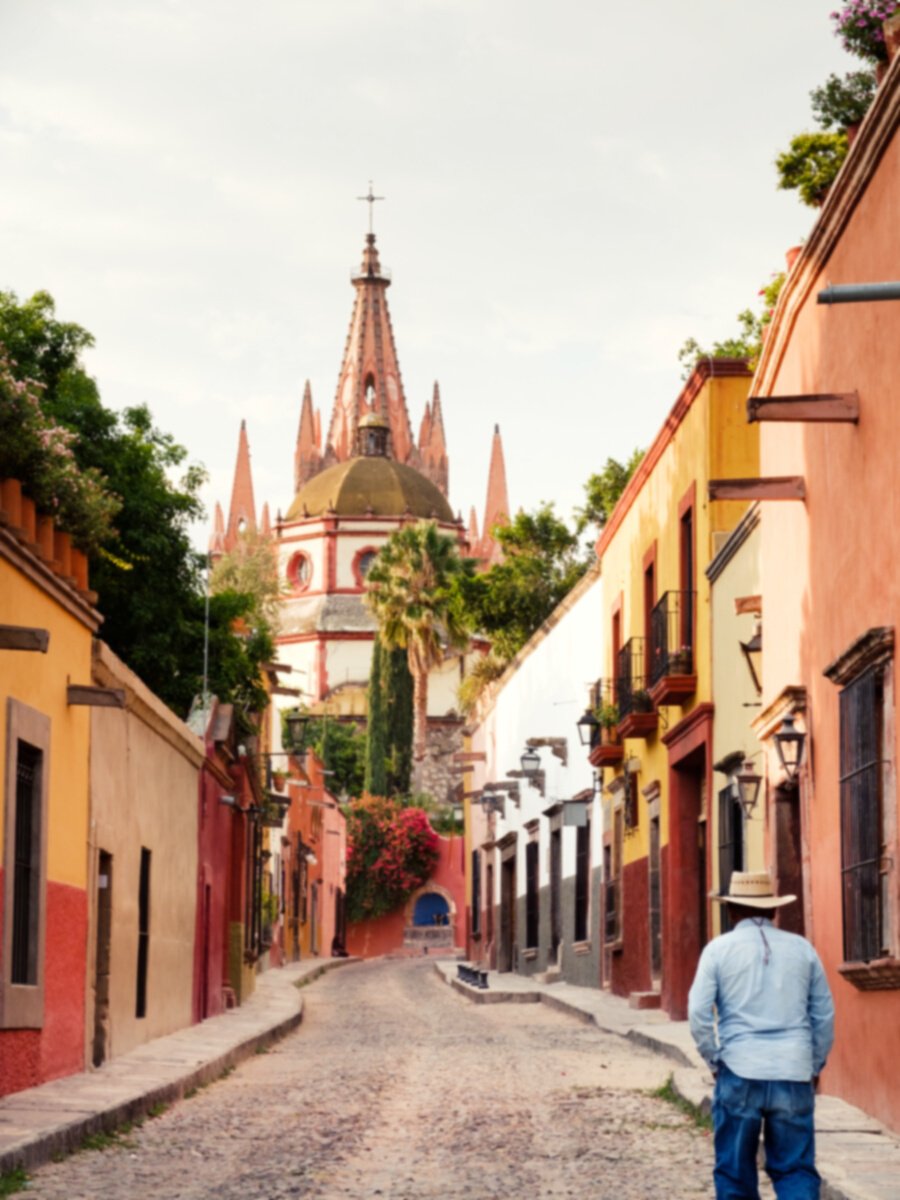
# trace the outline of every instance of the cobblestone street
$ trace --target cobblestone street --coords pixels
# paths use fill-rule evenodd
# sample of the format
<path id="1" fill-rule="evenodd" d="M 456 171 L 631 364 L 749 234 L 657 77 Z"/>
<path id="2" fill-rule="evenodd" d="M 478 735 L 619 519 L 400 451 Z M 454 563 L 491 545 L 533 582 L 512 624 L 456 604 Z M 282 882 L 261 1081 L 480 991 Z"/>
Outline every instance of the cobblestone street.
<path id="1" fill-rule="evenodd" d="M 711 1196 L 711 1139 L 668 1103 L 646 1094 L 664 1084 L 671 1069 L 666 1060 L 538 1004 L 474 1006 L 440 980 L 429 962 L 416 960 L 352 965 L 326 976 L 305 991 L 305 1017 L 298 1031 L 224 1078 L 121 1137 L 107 1149 L 81 1152 L 34 1173 L 27 1194 L 46 1200 L 152 1198 L 357 1197 L 531 1200 L 553 1197 L 630 1200 Z"/>

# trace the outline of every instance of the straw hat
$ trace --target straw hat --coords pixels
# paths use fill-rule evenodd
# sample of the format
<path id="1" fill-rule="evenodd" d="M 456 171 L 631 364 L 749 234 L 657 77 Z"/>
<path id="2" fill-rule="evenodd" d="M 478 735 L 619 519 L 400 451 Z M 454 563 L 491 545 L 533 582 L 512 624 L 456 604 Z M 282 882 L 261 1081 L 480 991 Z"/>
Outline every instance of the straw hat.
<path id="1" fill-rule="evenodd" d="M 732 903 L 754 908 L 769 909 L 780 907 L 796 901 L 796 895 L 775 896 L 769 871 L 755 871 L 751 872 L 733 871 L 731 875 L 728 894 L 710 893 L 711 899 L 725 903 Z"/>

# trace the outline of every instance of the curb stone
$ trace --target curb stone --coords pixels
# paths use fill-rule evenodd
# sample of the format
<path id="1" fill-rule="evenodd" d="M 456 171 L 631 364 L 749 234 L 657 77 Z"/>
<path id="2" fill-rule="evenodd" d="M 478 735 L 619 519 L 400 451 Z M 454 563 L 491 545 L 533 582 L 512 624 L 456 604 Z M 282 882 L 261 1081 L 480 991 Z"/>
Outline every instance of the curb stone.
<path id="1" fill-rule="evenodd" d="M 335 968 L 357 962 L 359 958 L 325 960 L 298 979 L 268 980 L 281 995 L 280 1006 L 289 998 L 296 1010 L 224 1047 L 212 1049 L 209 1042 L 226 1026 L 212 1022 L 229 1022 L 234 1014 L 248 1016 L 246 1007 L 240 1007 L 143 1044 L 127 1054 L 109 1060 L 104 1069 L 79 1073 L 0 1098 L 0 1175 L 18 1168 L 31 1171 L 56 1157 L 77 1151 L 86 1137 L 97 1133 L 111 1133 L 125 1124 L 147 1116 L 155 1106 L 180 1100 L 191 1090 L 214 1082 L 241 1062 L 278 1041 L 298 1027 L 303 1019 L 304 999 L 293 990 Z M 171 1061 L 173 1043 L 184 1054 L 193 1033 L 198 1043 L 196 1064 L 188 1068 Z M 40 1113 L 42 1128 L 27 1129 L 27 1113 Z M 46 1124 L 47 1112 L 58 1112 L 56 1124 Z M 159 1050 L 159 1059 L 153 1060 L 154 1046 Z M 151 1079 L 155 1069 L 160 1078 Z M 271 971 L 290 970 L 290 966 Z"/>

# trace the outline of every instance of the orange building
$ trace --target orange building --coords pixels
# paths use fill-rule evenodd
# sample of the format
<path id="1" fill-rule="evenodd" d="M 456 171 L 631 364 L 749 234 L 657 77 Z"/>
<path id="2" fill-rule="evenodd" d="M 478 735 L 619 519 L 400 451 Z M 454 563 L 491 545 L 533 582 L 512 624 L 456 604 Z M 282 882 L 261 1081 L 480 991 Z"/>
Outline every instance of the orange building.
<path id="1" fill-rule="evenodd" d="M 307 749 L 302 770 L 294 759 L 287 790 L 290 798 L 286 827 L 281 839 L 282 905 L 283 926 L 282 939 L 284 956 L 287 961 L 295 961 L 312 956 L 331 956 L 334 951 L 344 948 L 346 937 L 345 917 L 346 823 L 337 800 L 326 787 L 323 764 L 312 750 Z"/>
<path id="2" fill-rule="evenodd" d="M 85 986 L 88 925 L 89 765 L 90 705 L 97 700 L 91 677 L 92 636 L 102 621 L 87 590 L 86 562 L 48 517 L 40 516 L 14 480 L 0 483 L 0 772 L 3 783 L 0 855 L 0 1094 L 18 1091 L 84 1068 Z"/>
<path id="3" fill-rule="evenodd" d="M 895 1066 L 900 1050 L 900 821 L 897 777 L 895 631 L 900 621 L 900 493 L 897 486 L 897 445 L 900 438 L 898 299 L 826 304 L 830 286 L 893 282 L 895 297 L 900 293 L 900 60 L 894 59 L 804 247 L 788 275 L 759 366 L 749 410 L 761 429 L 761 471 L 795 499 L 762 504 L 761 563 L 764 653 L 762 709 L 755 728 L 769 748 L 768 855 L 783 888 L 801 892 L 799 916 L 825 964 L 837 1007 L 837 1041 L 823 1079 L 823 1087 L 900 1130 L 900 1097 Z M 774 748 L 786 715 L 807 738 L 797 784 L 784 776 Z"/>

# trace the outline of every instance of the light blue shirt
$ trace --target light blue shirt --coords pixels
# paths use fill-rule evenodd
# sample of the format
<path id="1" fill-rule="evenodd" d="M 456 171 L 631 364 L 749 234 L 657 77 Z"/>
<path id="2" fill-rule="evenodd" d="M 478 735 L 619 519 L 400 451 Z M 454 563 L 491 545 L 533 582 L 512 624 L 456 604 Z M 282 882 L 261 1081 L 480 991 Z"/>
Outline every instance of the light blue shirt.
<path id="1" fill-rule="evenodd" d="M 701 1054 L 714 1071 L 721 1060 L 733 1073 L 746 1079 L 807 1081 L 821 1072 L 834 1040 L 834 1006 L 820 958 L 806 938 L 778 929 L 767 918 L 742 919 L 731 932 L 717 937 L 704 948 L 689 995 L 689 1020 L 691 1032 Z"/>

